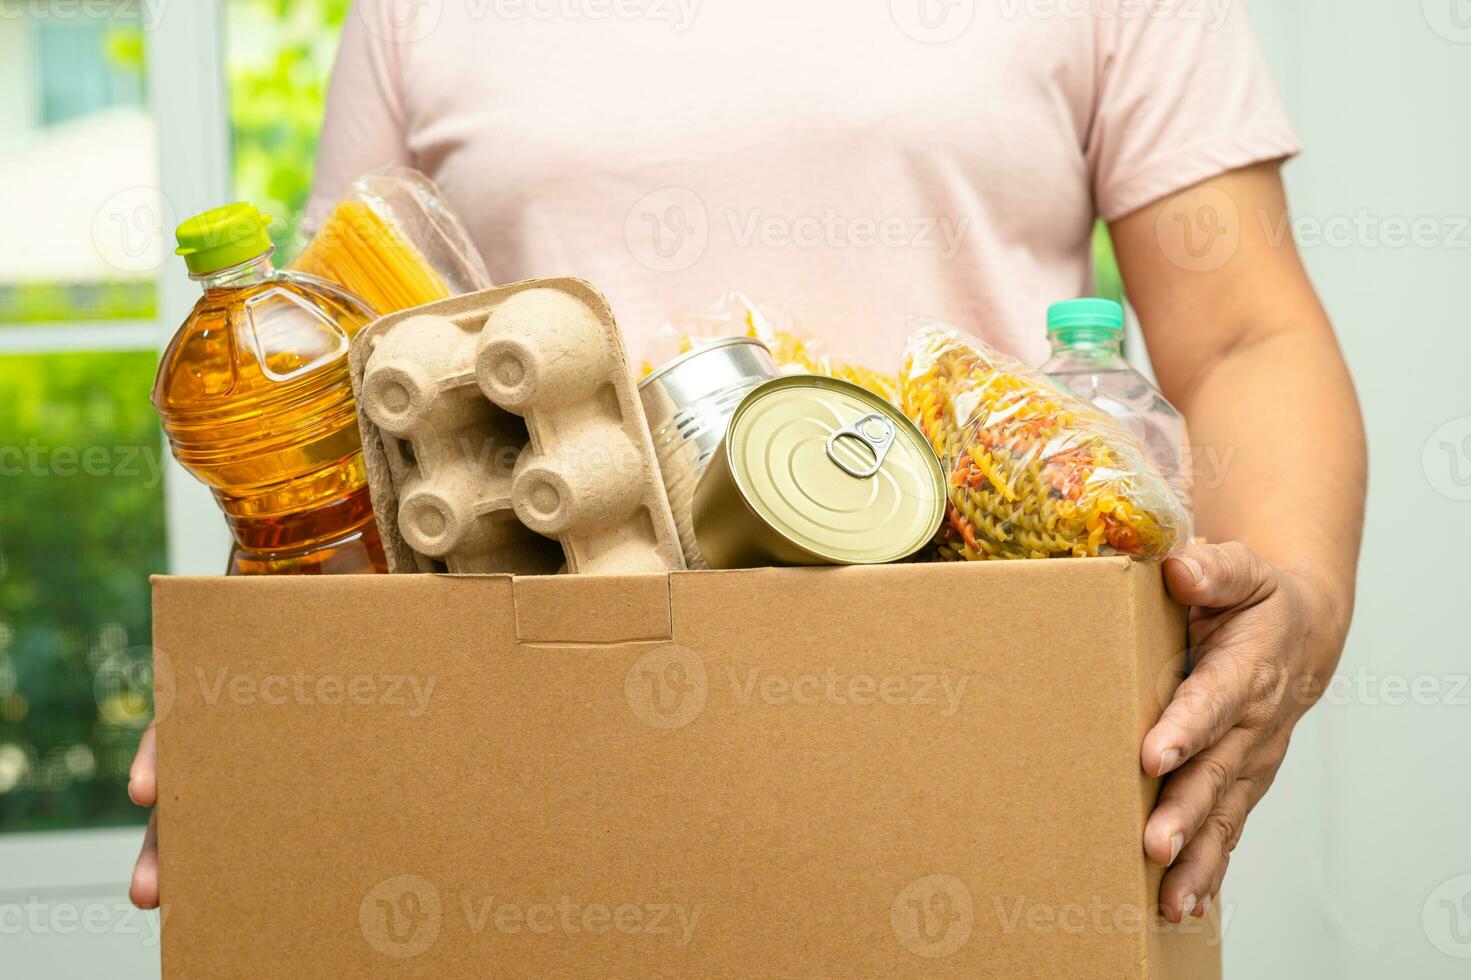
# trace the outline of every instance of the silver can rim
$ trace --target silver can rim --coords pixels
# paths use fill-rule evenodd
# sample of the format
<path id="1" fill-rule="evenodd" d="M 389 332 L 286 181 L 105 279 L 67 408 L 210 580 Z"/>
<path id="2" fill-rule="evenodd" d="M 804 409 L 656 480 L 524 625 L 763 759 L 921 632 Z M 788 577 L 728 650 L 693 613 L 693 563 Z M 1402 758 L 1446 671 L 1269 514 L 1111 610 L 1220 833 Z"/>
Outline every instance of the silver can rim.
<path id="1" fill-rule="evenodd" d="M 757 346 L 771 353 L 769 345 L 759 338 L 737 336 L 714 339 L 700 344 L 668 361 L 639 381 L 637 386 L 640 391 L 659 380 L 688 361 L 711 350 L 730 346 L 747 344 Z"/>

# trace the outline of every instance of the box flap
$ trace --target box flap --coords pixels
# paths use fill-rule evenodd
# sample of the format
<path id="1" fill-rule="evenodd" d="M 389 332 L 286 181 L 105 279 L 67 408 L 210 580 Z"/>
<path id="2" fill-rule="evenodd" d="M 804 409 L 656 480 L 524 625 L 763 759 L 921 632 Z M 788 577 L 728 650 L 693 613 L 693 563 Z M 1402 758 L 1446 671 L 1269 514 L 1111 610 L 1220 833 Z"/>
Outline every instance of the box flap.
<path id="1" fill-rule="evenodd" d="M 517 642 L 523 644 L 609 644 L 669 640 L 673 633 L 668 574 L 621 576 L 574 576 L 516 577 L 513 582 Z"/>

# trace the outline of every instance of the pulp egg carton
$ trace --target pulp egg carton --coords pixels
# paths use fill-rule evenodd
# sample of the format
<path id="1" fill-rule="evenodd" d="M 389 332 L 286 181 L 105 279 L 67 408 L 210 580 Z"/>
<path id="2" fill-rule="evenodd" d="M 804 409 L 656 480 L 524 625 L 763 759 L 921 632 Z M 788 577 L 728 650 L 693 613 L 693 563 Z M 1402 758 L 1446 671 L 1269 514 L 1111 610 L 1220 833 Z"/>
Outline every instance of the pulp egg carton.
<path id="1" fill-rule="evenodd" d="M 642 408 L 611 310 L 600 292 L 581 280 L 562 278 L 527 281 L 447 299 L 381 318 L 362 330 L 352 344 L 350 363 L 374 508 L 392 572 L 545 574 L 564 569 L 581 574 L 660 572 L 685 567 Z"/>

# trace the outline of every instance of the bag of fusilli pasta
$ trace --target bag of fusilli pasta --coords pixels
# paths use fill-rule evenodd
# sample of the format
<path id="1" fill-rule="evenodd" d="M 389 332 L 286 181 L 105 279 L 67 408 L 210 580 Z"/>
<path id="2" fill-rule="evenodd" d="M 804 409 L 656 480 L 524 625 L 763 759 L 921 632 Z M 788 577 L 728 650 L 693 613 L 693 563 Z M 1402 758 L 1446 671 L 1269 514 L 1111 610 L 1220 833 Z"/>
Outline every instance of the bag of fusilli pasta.
<path id="1" fill-rule="evenodd" d="M 1191 541 L 1190 518 L 1136 436 L 1110 417 L 1049 380 L 1045 375 L 969 335 L 938 322 L 921 320 L 908 342 L 899 381 L 902 407 L 926 435 L 942 462 L 948 478 L 949 505 L 938 543 L 939 557 L 950 560 L 1014 559 L 1124 555 L 1160 560 Z"/>

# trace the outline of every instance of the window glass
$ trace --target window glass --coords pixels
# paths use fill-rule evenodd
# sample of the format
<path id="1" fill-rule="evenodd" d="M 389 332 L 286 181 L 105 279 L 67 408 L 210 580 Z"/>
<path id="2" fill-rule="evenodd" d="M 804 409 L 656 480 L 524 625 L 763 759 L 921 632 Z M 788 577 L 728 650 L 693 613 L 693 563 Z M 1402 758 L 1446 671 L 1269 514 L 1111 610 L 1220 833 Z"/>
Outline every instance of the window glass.
<path id="1" fill-rule="evenodd" d="M 0 186 L 6 187 L 6 226 L 28 234 L 0 234 L 0 561 L 0 831 L 62 830 L 141 821 L 147 817 L 126 798 L 127 773 L 139 734 L 150 713 L 150 573 L 166 570 L 161 436 L 148 399 L 155 362 L 156 277 L 166 254 L 163 234 L 145 220 L 158 209 L 157 135 L 145 105 L 144 36 L 136 4 L 79 4 L 72 0 L 7 5 L 0 19 Z"/>
<path id="2" fill-rule="evenodd" d="M 0 356 L 0 387 L 7 404 L 0 416 L 0 711 L 0 831 L 62 829 L 139 821 L 144 815 L 125 798 L 127 773 L 137 738 L 151 711 L 149 573 L 165 570 L 161 440 L 148 398 L 156 354 L 145 351 Z"/>
<path id="3" fill-rule="evenodd" d="M 74 21 L 47 19 L 36 24 L 39 72 L 38 87 L 41 107 L 40 120 L 41 126 L 52 126 L 89 115 L 114 106 L 139 106 L 142 102 L 143 75 L 126 55 L 131 49 L 128 30 L 104 21 Z"/>
<path id="4" fill-rule="evenodd" d="M 270 233 L 277 247 L 276 264 L 284 264 L 301 249 L 300 221 L 309 192 L 328 79 L 342 24 L 350 4 L 345 0 L 226 0 L 227 66 L 236 194 L 275 217 Z"/>

